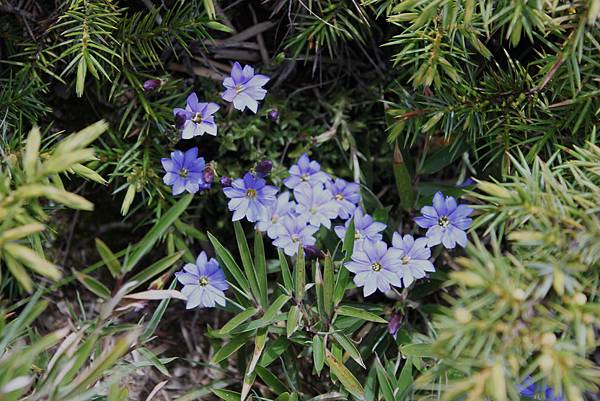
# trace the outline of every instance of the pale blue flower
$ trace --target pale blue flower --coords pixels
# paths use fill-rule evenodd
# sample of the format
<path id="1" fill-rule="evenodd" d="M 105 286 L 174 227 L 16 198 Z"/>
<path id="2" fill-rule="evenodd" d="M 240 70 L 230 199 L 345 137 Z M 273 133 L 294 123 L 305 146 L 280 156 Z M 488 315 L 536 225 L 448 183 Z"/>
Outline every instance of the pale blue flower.
<path id="1" fill-rule="evenodd" d="M 270 78 L 264 75 L 254 73 L 254 69 L 250 66 L 246 65 L 242 68 L 238 62 L 235 62 L 231 70 L 231 76 L 225 78 L 223 84 L 226 89 L 221 95 L 222 99 L 233 103 L 234 108 L 243 112 L 247 107 L 256 114 L 258 107 L 258 101 L 265 98 L 267 91 L 262 87 L 268 82 Z"/>
<path id="2" fill-rule="evenodd" d="M 348 219 L 353 215 L 356 208 L 361 199 L 360 190 L 360 185 L 353 182 L 348 182 L 342 179 L 338 178 L 327 187 L 331 190 L 334 199 L 339 205 L 339 217 L 343 219 Z"/>
<path id="3" fill-rule="evenodd" d="M 316 242 L 314 235 L 318 230 L 318 228 L 310 225 L 305 217 L 287 215 L 278 222 L 280 223 L 276 225 L 276 239 L 272 242 L 277 248 L 282 248 L 285 254 L 292 256 L 296 254 L 299 246 L 314 245 Z"/>
<path id="4" fill-rule="evenodd" d="M 213 114 L 221 107 L 215 103 L 203 103 L 199 102 L 196 93 L 191 93 L 187 99 L 187 104 L 185 109 L 180 108 L 176 108 L 172 111 L 178 120 L 178 124 L 182 124 L 182 139 L 190 139 L 196 136 L 201 136 L 205 133 L 215 136 L 217 135 L 217 126 L 214 120 Z"/>
<path id="5" fill-rule="evenodd" d="M 458 244 L 464 247 L 467 242 L 466 231 L 472 223 L 472 219 L 468 217 L 474 210 L 465 205 L 457 205 L 456 199 L 451 196 L 445 197 L 441 192 L 437 192 L 433 199 L 433 206 L 426 206 L 421 209 L 422 216 L 415 219 L 416 224 L 423 228 L 427 228 L 428 245 L 433 246 L 442 243 L 445 248 L 452 249 Z"/>
<path id="6" fill-rule="evenodd" d="M 202 157 L 198 158 L 198 148 L 194 147 L 184 152 L 177 150 L 171 153 L 171 158 L 162 158 L 161 163 L 166 172 L 163 181 L 166 185 L 172 186 L 172 191 L 173 195 L 178 195 L 186 191 L 193 194 L 200 190 L 205 188 L 204 176 L 205 162 Z"/>
<path id="7" fill-rule="evenodd" d="M 363 287 L 364 296 L 368 296 L 378 290 L 384 293 L 390 290 L 391 286 L 402 287 L 402 283 L 398 272 L 401 264 L 400 250 L 393 248 L 388 248 L 386 244 L 382 241 L 372 242 L 363 242 L 362 248 L 353 250 L 352 261 L 345 263 L 346 268 L 355 274 L 353 281 L 359 287 Z"/>
<path id="8" fill-rule="evenodd" d="M 277 188 L 267 185 L 264 179 L 255 177 L 254 175 L 248 172 L 243 179 L 236 179 L 231 182 L 231 186 L 223 188 L 223 191 L 230 200 L 228 204 L 229 210 L 234 212 L 232 221 L 238 221 L 245 217 L 251 222 L 255 222 L 262 218 L 266 217 L 268 213 L 268 207 L 276 201 Z"/>
<path id="9" fill-rule="evenodd" d="M 218 263 L 214 258 L 208 259 L 206 254 L 203 250 L 197 258 L 195 264 L 188 263 L 184 266 L 182 271 L 175 273 L 177 280 L 184 285 L 181 292 L 187 299 L 186 309 L 191 309 L 197 307 L 214 307 L 216 303 L 225 307 L 226 299 L 224 293 L 229 287 L 224 274 L 220 268 Z"/>
<path id="10" fill-rule="evenodd" d="M 294 189 L 294 196 L 298 204 L 296 210 L 297 214 L 306 218 L 310 224 L 316 227 L 322 225 L 327 228 L 331 228 L 331 220 L 337 218 L 339 207 L 338 203 L 334 199 L 332 193 L 320 184 L 313 186 L 306 182 L 299 185 Z"/>
<path id="11" fill-rule="evenodd" d="M 331 178 L 328 174 L 322 171 L 318 162 L 310 160 L 306 154 L 304 154 L 298 159 L 297 164 L 291 166 L 289 170 L 290 175 L 282 181 L 287 187 L 293 189 L 302 183 L 307 182 L 312 186 L 329 182 Z"/>
<path id="12" fill-rule="evenodd" d="M 262 232 L 266 232 L 269 238 L 274 239 L 277 237 L 277 225 L 281 218 L 291 214 L 293 210 L 296 206 L 295 202 L 289 200 L 291 194 L 287 191 L 280 194 L 275 202 L 269 206 L 267 215 L 257 221 L 256 228 Z"/>
<path id="13" fill-rule="evenodd" d="M 400 258 L 401 265 L 398 272 L 405 288 L 410 286 L 414 281 L 425 277 L 427 272 L 435 272 L 434 266 L 430 260 L 431 252 L 427 245 L 428 239 L 423 237 L 415 239 L 410 235 L 403 236 L 395 231 L 392 241 L 392 246 L 400 251 Z"/>
<path id="14" fill-rule="evenodd" d="M 360 207 L 357 207 L 353 215 L 355 230 L 355 234 L 354 249 L 362 247 L 364 241 L 375 242 L 383 240 L 381 232 L 387 227 L 384 223 L 374 221 L 370 215 L 364 213 Z M 334 230 L 337 236 L 342 240 L 345 238 L 346 232 L 352 220 L 350 219 L 346 221 L 344 226 L 336 226 Z"/>

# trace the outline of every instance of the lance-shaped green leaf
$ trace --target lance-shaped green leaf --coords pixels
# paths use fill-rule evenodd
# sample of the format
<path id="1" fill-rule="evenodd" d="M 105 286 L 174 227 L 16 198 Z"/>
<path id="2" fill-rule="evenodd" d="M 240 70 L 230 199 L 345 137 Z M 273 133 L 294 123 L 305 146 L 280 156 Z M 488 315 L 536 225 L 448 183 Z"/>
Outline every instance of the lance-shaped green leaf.
<path id="1" fill-rule="evenodd" d="M 32 224 L 27 224 L 4 231 L 0 235 L 0 246 L 6 242 L 11 241 L 18 240 L 26 237 L 33 234 L 43 231 L 46 227 L 42 224 L 38 223 L 30 223 Z"/>
<path id="2" fill-rule="evenodd" d="M 89 290 L 98 296 L 104 299 L 109 299 L 111 294 L 109 289 L 103 284 L 92 277 L 86 274 L 75 271 L 73 273 L 79 282 L 85 286 Z"/>
<path id="3" fill-rule="evenodd" d="M 296 303 L 301 303 L 303 299 L 306 282 L 305 262 L 305 258 L 303 249 L 300 244 L 299 247 L 294 270 L 295 292 L 295 297 Z"/>
<path id="4" fill-rule="evenodd" d="M 67 153 L 83 148 L 91 143 L 101 135 L 108 127 L 108 123 L 103 120 L 99 121 L 68 137 L 60 142 L 56 148 L 54 153 Z"/>
<path id="5" fill-rule="evenodd" d="M 344 267 L 343 262 L 338 272 L 334 290 L 334 304 L 337 305 L 343 299 L 347 284 L 348 284 L 349 273 L 348 269 Z M 346 231 L 343 243 L 343 247 L 344 257 L 343 261 L 344 263 L 350 261 L 353 252 L 355 236 L 355 231 L 354 218 L 352 218 Z"/>
<path id="6" fill-rule="evenodd" d="M 167 298 L 162 300 L 154 312 L 151 318 L 146 326 L 142 335 L 142 340 L 145 341 L 152 337 L 168 306 L 171 298 Z M 169 288 L 171 290 L 175 289 L 177 281 L 173 280 Z"/>
<path id="7" fill-rule="evenodd" d="M 37 165 L 39 158 L 39 152 L 41 141 L 41 134 L 39 129 L 36 125 L 30 132 L 28 136 L 23 159 L 23 168 L 28 179 L 28 182 L 31 182 L 36 175 L 37 171 Z"/>
<path id="8" fill-rule="evenodd" d="M 231 355 L 242 347 L 249 339 L 251 333 L 242 333 L 244 334 L 238 335 L 221 347 L 213 356 L 211 360 L 211 364 L 216 364 L 222 361 Z"/>
<path id="9" fill-rule="evenodd" d="M 268 288 L 267 275 L 267 268 L 264 245 L 263 240 L 262 233 L 256 229 L 255 234 L 254 248 L 255 260 L 255 269 L 259 295 L 260 304 L 265 308 L 267 307 L 268 303 L 267 292 Z"/>
<path id="10" fill-rule="evenodd" d="M 324 311 L 327 317 L 330 317 L 332 313 L 334 305 L 333 301 L 335 281 L 334 274 L 333 261 L 331 255 L 328 253 L 325 257 L 324 261 L 323 284 L 323 305 Z"/>
<path id="11" fill-rule="evenodd" d="M 289 347 L 290 343 L 285 337 L 278 337 L 275 341 L 268 343 L 268 344 L 258 364 L 263 367 L 267 367 L 273 362 L 279 358 L 284 352 Z"/>
<path id="12" fill-rule="evenodd" d="M 286 325 L 286 332 L 288 339 L 298 328 L 301 315 L 300 309 L 296 304 L 289 308 Z"/>
<path id="13" fill-rule="evenodd" d="M 379 385 L 380 392 L 383 396 L 386 401 L 396 401 L 392 385 L 392 382 L 387 373 L 383 367 L 378 357 L 376 357 L 374 364 L 377 374 L 377 378 Z"/>
<path id="14" fill-rule="evenodd" d="M 242 271 L 237 264 L 229 251 L 209 232 L 208 237 L 211 243 L 215 249 L 216 254 L 218 258 L 221 262 L 221 264 L 234 279 L 236 283 L 240 288 L 248 297 L 252 296 L 249 285 L 248 280 L 244 276 Z"/>
<path id="15" fill-rule="evenodd" d="M 269 390 L 278 395 L 287 392 L 288 390 L 287 386 L 276 376 L 268 370 L 263 367 L 259 365 L 256 368 L 256 372 L 262 381 L 268 386 Z"/>
<path id="16" fill-rule="evenodd" d="M 118 259 L 110 249 L 103 241 L 96 237 L 95 241 L 97 250 L 108 269 L 113 277 L 117 277 L 120 273 L 122 269 L 121 264 Z"/>
<path id="17" fill-rule="evenodd" d="M 285 288 L 289 291 L 290 295 L 293 291 L 294 287 L 293 281 L 289 267 L 287 259 L 281 248 L 278 248 L 278 256 L 283 280 Z"/>
<path id="18" fill-rule="evenodd" d="M 362 359 L 360 353 L 351 340 L 343 334 L 338 332 L 334 332 L 333 336 L 338 343 L 350 356 L 354 360 L 358 363 L 361 367 L 366 368 Z"/>
<path id="19" fill-rule="evenodd" d="M 364 390 L 361 384 L 351 372 L 341 363 L 336 359 L 332 353 L 326 350 L 326 361 L 333 374 L 337 377 L 344 387 L 349 393 L 353 395 L 360 400 L 364 400 Z"/>
<path id="20" fill-rule="evenodd" d="M 174 264 L 182 257 L 184 253 L 182 250 L 171 255 L 169 255 L 159 260 L 151 265 L 132 277 L 131 282 L 135 281 L 136 285 L 132 288 L 136 288 L 140 286 L 144 283 L 150 280 L 172 266 Z"/>
<path id="21" fill-rule="evenodd" d="M 242 266 L 246 277 L 250 285 L 251 290 L 255 300 L 260 304 L 260 293 L 258 286 L 254 265 L 247 240 L 240 222 L 238 221 L 233 222 L 238 248 L 242 262 Z"/>
<path id="22" fill-rule="evenodd" d="M 261 320 L 268 321 L 272 321 L 272 320 L 281 309 L 290 299 L 290 297 L 284 294 L 282 294 L 271 304 L 265 313 Z"/>
<path id="23" fill-rule="evenodd" d="M 15 259 L 35 272 L 48 278 L 55 281 L 59 280 L 61 278 L 62 274 L 56 265 L 39 256 L 36 252 L 29 248 L 15 243 L 9 242 L 4 245 L 4 251 L 9 254 Z"/>
<path id="24" fill-rule="evenodd" d="M 258 309 L 250 307 L 245 310 L 239 313 L 228 321 L 219 331 L 219 334 L 223 335 L 227 334 L 233 330 L 253 316 L 258 312 Z"/>
<path id="25" fill-rule="evenodd" d="M 188 194 L 183 197 L 164 214 L 152 228 L 136 246 L 124 265 L 123 271 L 128 272 L 148 253 L 160 238 L 171 226 L 178 217 L 184 212 L 191 202 L 193 198 L 193 194 Z"/>
<path id="26" fill-rule="evenodd" d="M 415 196 L 411 178 L 399 147 L 396 142 L 394 150 L 393 163 L 393 170 L 396 186 L 400 200 L 400 206 L 405 210 L 409 210 L 413 208 Z"/>
<path id="27" fill-rule="evenodd" d="M 241 395 L 241 400 L 245 400 L 250 390 L 256 376 L 255 369 L 263 351 L 267 340 L 268 327 L 263 327 L 265 328 L 258 329 L 255 339 L 255 345 L 251 360 L 247 367 L 243 383 Z"/>
<path id="28" fill-rule="evenodd" d="M 324 365 L 325 359 L 325 347 L 323 339 L 319 334 L 313 336 L 312 343 L 312 350 L 314 366 L 317 373 L 319 376 Z"/>
<path id="29" fill-rule="evenodd" d="M 387 321 L 377 315 L 362 309 L 357 308 L 345 305 L 341 305 L 343 306 L 338 307 L 336 311 L 338 315 L 340 315 L 358 318 L 367 321 L 371 321 L 376 323 L 380 323 L 387 324 Z"/>
<path id="30" fill-rule="evenodd" d="M 240 393 L 231 390 L 219 389 L 214 388 L 210 390 L 214 394 L 221 399 L 225 401 L 240 401 Z"/>

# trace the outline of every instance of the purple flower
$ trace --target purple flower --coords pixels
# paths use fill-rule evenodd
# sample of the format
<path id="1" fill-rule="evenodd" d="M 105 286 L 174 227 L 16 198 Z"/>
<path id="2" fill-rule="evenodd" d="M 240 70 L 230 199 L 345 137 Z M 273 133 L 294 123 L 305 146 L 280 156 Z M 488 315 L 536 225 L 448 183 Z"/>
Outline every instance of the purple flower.
<path id="1" fill-rule="evenodd" d="M 231 70 L 231 76 L 224 78 L 223 85 L 226 89 L 221 95 L 222 99 L 233 103 L 233 107 L 238 110 L 244 111 L 246 107 L 256 114 L 258 107 L 258 101 L 265 98 L 267 91 L 262 86 L 266 84 L 270 78 L 264 75 L 254 73 L 254 69 L 250 66 L 246 65 L 242 68 L 238 62 L 235 62 Z"/>
<path id="2" fill-rule="evenodd" d="M 198 148 L 195 147 L 188 150 L 184 153 L 178 150 L 171 153 L 171 158 L 162 158 L 161 162 L 167 174 L 163 177 L 163 182 L 167 185 L 172 186 L 172 191 L 173 195 L 178 195 L 186 191 L 193 194 L 199 191 L 201 185 L 205 184 L 203 178 L 204 174 L 205 162 L 202 157 L 198 158 Z"/>
<path id="3" fill-rule="evenodd" d="M 398 273 L 403 282 L 404 287 L 408 287 L 415 280 L 425 277 L 426 272 L 434 272 L 435 268 L 429 259 L 431 256 L 431 250 L 427 247 L 428 238 L 417 238 L 416 240 L 410 235 L 405 235 L 404 237 L 395 231 L 392 241 L 392 246 L 400 251 L 401 260 L 401 266 Z"/>
<path id="4" fill-rule="evenodd" d="M 257 222 L 256 227 L 260 232 L 267 232 L 268 237 L 272 239 L 277 239 L 277 225 L 280 219 L 290 214 L 295 204 L 289 200 L 290 196 L 289 192 L 283 192 L 278 196 L 276 201 L 268 207 L 268 211 L 266 215 Z"/>
<path id="5" fill-rule="evenodd" d="M 368 296 L 378 290 L 384 293 L 390 290 L 392 285 L 397 287 L 401 287 L 402 283 L 398 274 L 400 266 L 400 259 L 399 250 L 392 248 L 388 248 L 384 241 L 372 242 L 364 242 L 363 247 L 355 250 L 352 256 L 352 261 L 346 263 L 345 265 L 351 272 L 355 273 L 354 282 L 358 287 L 363 287 L 364 296 Z"/>
<path id="6" fill-rule="evenodd" d="M 265 159 L 257 163 L 256 167 L 255 168 L 256 175 L 260 178 L 264 178 L 265 177 L 271 172 L 273 165 L 272 161 L 268 160 Z"/>
<path id="7" fill-rule="evenodd" d="M 519 392 L 521 396 L 523 396 L 534 399 L 539 399 L 547 401 L 564 401 L 563 396 L 559 394 L 555 394 L 554 388 L 546 385 L 536 384 L 532 381 L 531 377 L 527 377 L 523 383 L 519 387 Z"/>
<path id="8" fill-rule="evenodd" d="M 268 118 L 273 121 L 277 121 L 279 117 L 279 113 L 277 109 L 273 109 L 268 112 Z"/>
<path id="9" fill-rule="evenodd" d="M 338 178 L 329 186 L 335 201 L 339 204 L 339 217 L 343 219 L 348 219 L 353 215 L 356 208 L 361 199 L 359 184 L 352 182 L 348 182 L 342 179 Z"/>
<path id="10" fill-rule="evenodd" d="M 281 219 L 280 224 L 277 224 L 277 229 L 276 233 L 277 237 L 273 242 L 274 245 L 283 249 L 284 253 L 290 256 L 296 255 L 299 246 L 313 245 L 317 242 L 313 235 L 319 228 L 307 224 L 308 222 L 306 218 L 302 217 L 288 215 Z"/>
<path id="11" fill-rule="evenodd" d="M 403 315 L 397 312 L 395 312 L 392 317 L 388 323 L 388 331 L 393 337 L 395 340 L 397 337 L 397 333 L 404 319 Z"/>
<path id="12" fill-rule="evenodd" d="M 310 224 L 316 227 L 322 225 L 327 228 L 331 228 L 331 220 L 336 218 L 338 214 L 339 206 L 333 197 L 332 193 L 320 184 L 312 186 L 308 183 L 304 183 L 294 188 L 294 196 L 298 204 L 297 213 L 307 219 Z"/>
<path id="13" fill-rule="evenodd" d="M 268 207 L 276 200 L 275 196 L 277 192 L 276 188 L 266 184 L 264 179 L 258 178 L 248 172 L 243 179 L 236 179 L 232 181 L 231 186 L 223 188 L 224 193 L 230 200 L 228 204 L 229 210 L 234 212 L 232 220 L 236 221 L 245 217 L 251 222 L 255 222 L 268 213 Z"/>
<path id="14" fill-rule="evenodd" d="M 222 187 L 230 187 L 232 184 L 232 180 L 231 178 L 227 176 L 222 176 L 219 181 Z"/>
<path id="15" fill-rule="evenodd" d="M 441 192 L 437 192 L 433 199 L 433 206 L 426 206 L 421 209 L 422 216 L 415 219 L 416 224 L 423 228 L 427 228 L 428 245 L 433 246 L 442 243 L 444 247 L 451 249 L 455 247 L 457 243 L 464 247 L 467 241 L 467 237 L 465 232 L 469 227 L 473 220 L 468 217 L 474 210 L 465 205 L 457 205 L 456 199 L 451 196 L 445 198 Z"/>
<path id="16" fill-rule="evenodd" d="M 312 187 L 321 183 L 324 184 L 331 180 L 330 176 L 326 173 L 321 171 L 320 165 L 315 161 L 311 161 L 305 153 L 298 160 L 296 165 L 292 165 L 289 170 L 290 175 L 283 182 L 287 187 L 292 189 L 304 182 L 308 182 Z"/>
<path id="17" fill-rule="evenodd" d="M 162 85 L 162 81 L 159 79 L 148 79 L 150 80 L 146 80 L 143 84 L 143 87 L 144 91 L 148 92 L 153 91 L 157 89 Z"/>
<path id="18" fill-rule="evenodd" d="M 357 207 L 354 213 L 355 236 L 354 249 L 361 248 L 364 241 L 373 242 L 382 241 L 382 234 L 379 233 L 387 227 L 384 223 L 373 221 L 373 218 L 369 215 L 364 213 L 360 207 Z M 350 219 L 346 221 L 345 226 L 336 226 L 334 230 L 338 237 L 343 240 L 344 239 L 351 220 Z"/>
<path id="19" fill-rule="evenodd" d="M 176 126 L 183 129 L 182 134 L 182 139 L 189 139 L 197 136 L 201 136 L 205 133 L 215 136 L 217 135 L 217 126 L 214 121 L 214 113 L 219 110 L 220 106 L 215 103 L 199 103 L 196 93 L 191 93 L 187 99 L 187 105 L 185 109 L 179 108 L 175 108 L 173 112 L 176 118 Z"/>
<path id="20" fill-rule="evenodd" d="M 197 258 L 195 264 L 189 263 L 183 266 L 183 270 L 175 274 L 178 281 L 185 286 L 180 290 L 187 298 L 187 303 L 186 308 L 191 309 L 199 306 L 204 307 L 214 307 L 216 303 L 225 307 L 226 299 L 224 293 L 229 287 L 224 274 L 220 268 L 218 263 L 214 258 L 208 259 L 206 254 L 203 250 Z"/>

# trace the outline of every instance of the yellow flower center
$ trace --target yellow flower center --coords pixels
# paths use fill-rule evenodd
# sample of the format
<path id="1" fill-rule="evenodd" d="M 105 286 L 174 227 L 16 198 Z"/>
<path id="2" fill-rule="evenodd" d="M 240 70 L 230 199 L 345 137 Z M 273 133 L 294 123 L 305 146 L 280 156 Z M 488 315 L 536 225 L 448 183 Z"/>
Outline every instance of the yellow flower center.
<path id="1" fill-rule="evenodd" d="M 301 177 L 302 181 L 308 181 L 309 177 L 309 175 L 305 173 L 306 174 L 302 174 Z"/>
<path id="2" fill-rule="evenodd" d="M 201 286 L 205 286 L 209 284 L 209 281 L 207 276 L 203 276 L 199 279 L 198 284 Z"/>
<path id="3" fill-rule="evenodd" d="M 449 226 L 450 222 L 449 218 L 447 216 L 443 216 L 438 219 L 438 225 L 445 228 Z"/>
<path id="4" fill-rule="evenodd" d="M 356 240 L 360 240 L 362 238 L 362 234 L 357 230 L 356 230 L 354 235 L 354 239 Z"/>
<path id="5" fill-rule="evenodd" d="M 193 115 L 192 122 L 197 123 L 201 123 L 202 121 L 202 117 L 201 113 L 197 112 Z"/>
<path id="6" fill-rule="evenodd" d="M 373 262 L 371 266 L 371 267 L 374 272 L 378 272 L 382 269 L 382 265 L 378 262 Z"/>
<path id="7" fill-rule="evenodd" d="M 297 234 L 292 234 L 291 238 L 294 243 L 297 243 L 301 241 L 301 239 L 299 235 Z"/>
<path id="8" fill-rule="evenodd" d="M 235 88 L 237 94 L 238 94 L 244 91 L 244 89 L 241 85 L 237 85 Z"/>
<path id="9" fill-rule="evenodd" d="M 248 189 L 246 192 L 246 197 L 250 198 L 254 198 L 258 195 L 257 194 L 256 190 L 252 189 Z"/>
<path id="10" fill-rule="evenodd" d="M 189 177 L 188 176 L 189 171 L 185 168 L 181 168 L 179 171 L 179 176 L 183 178 Z"/>
<path id="11" fill-rule="evenodd" d="M 411 257 L 407 255 L 406 255 L 401 258 L 401 263 L 404 265 L 408 264 L 411 260 Z"/>
<path id="12" fill-rule="evenodd" d="M 344 196 L 340 193 L 339 193 L 335 195 L 335 199 L 338 201 L 340 201 L 344 200 Z"/>

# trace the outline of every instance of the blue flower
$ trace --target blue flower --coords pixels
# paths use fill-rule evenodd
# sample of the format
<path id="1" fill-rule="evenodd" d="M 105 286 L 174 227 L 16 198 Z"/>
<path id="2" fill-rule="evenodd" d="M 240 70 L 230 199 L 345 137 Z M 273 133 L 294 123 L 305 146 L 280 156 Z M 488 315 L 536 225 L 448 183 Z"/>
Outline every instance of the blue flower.
<path id="1" fill-rule="evenodd" d="M 277 238 L 277 225 L 280 219 L 291 214 L 294 207 L 296 206 L 294 202 L 289 200 L 290 196 L 290 192 L 283 192 L 278 196 L 276 201 L 268 207 L 268 211 L 266 215 L 257 222 L 256 227 L 260 232 L 267 232 L 268 237 L 272 239 Z"/>
<path id="2" fill-rule="evenodd" d="M 321 171 L 319 163 L 315 161 L 311 161 L 305 153 L 298 160 L 296 165 L 292 165 L 289 170 L 290 175 L 283 182 L 288 188 L 292 189 L 304 182 L 308 182 L 312 186 L 329 182 L 332 178 L 326 173 Z"/>
<path id="3" fill-rule="evenodd" d="M 264 75 L 254 73 L 254 69 L 250 66 L 246 65 L 242 68 L 238 62 L 235 62 L 231 70 L 231 76 L 224 78 L 223 85 L 226 89 L 221 95 L 222 99 L 233 103 L 233 107 L 238 110 L 244 111 L 246 107 L 256 114 L 258 107 L 258 101 L 265 98 L 267 91 L 262 86 L 266 84 L 270 78 Z"/>
<path id="4" fill-rule="evenodd" d="M 217 135 L 217 126 L 214 120 L 213 114 L 221 107 L 215 103 L 199 103 L 196 93 L 191 93 L 187 99 L 187 105 L 185 109 L 180 108 L 176 108 L 172 111 L 176 118 L 178 127 L 182 129 L 182 139 L 189 139 L 197 136 L 201 136 L 205 133 L 215 136 Z"/>
<path id="5" fill-rule="evenodd" d="M 321 224 L 327 228 L 331 228 L 331 220 L 337 218 L 339 207 L 338 203 L 334 199 L 332 193 L 320 184 L 312 186 L 308 183 L 303 183 L 294 189 L 294 196 L 298 204 L 296 211 L 299 215 L 305 217 L 312 226 L 319 227 Z"/>
<path id="6" fill-rule="evenodd" d="M 335 201 L 339 204 L 339 217 L 343 219 L 348 219 L 353 215 L 356 208 L 361 199 L 359 184 L 352 182 L 348 182 L 342 179 L 338 178 L 329 186 Z"/>
<path id="7" fill-rule="evenodd" d="M 310 245 L 314 245 L 316 242 L 314 235 L 318 228 L 310 225 L 305 217 L 293 216 L 288 215 L 281 219 L 279 224 L 276 225 L 276 239 L 272 242 L 277 248 L 282 248 L 285 254 L 292 256 L 297 253 L 299 245 L 305 246 Z"/>
<path id="8" fill-rule="evenodd" d="M 548 401 L 565 401 L 564 397 L 560 394 L 556 394 L 553 388 L 547 385 L 543 385 L 534 383 L 531 377 L 527 377 L 523 383 L 519 387 L 519 392 L 521 396 L 524 396 L 532 399 Z"/>
<path id="9" fill-rule="evenodd" d="M 408 287 L 415 280 L 425 277 L 427 272 L 434 272 L 435 268 L 429 259 L 431 256 L 431 250 L 427 247 L 428 238 L 417 238 L 416 240 L 410 235 L 403 236 L 395 231 L 392 241 L 392 246 L 400 251 L 401 260 L 401 266 L 399 272 L 400 278 L 402 279 L 404 287 Z"/>
<path id="10" fill-rule="evenodd" d="M 360 207 L 357 207 L 353 215 L 354 219 L 355 233 L 354 249 L 360 248 L 365 241 L 373 242 L 382 241 L 382 235 L 380 232 L 384 230 L 387 226 L 383 223 L 374 221 L 370 215 L 364 213 Z M 351 220 L 350 219 L 346 221 L 345 226 L 336 226 L 334 230 L 336 234 L 340 239 L 344 239 Z"/>
<path id="11" fill-rule="evenodd" d="M 455 247 L 457 243 L 464 247 L 467 241 L 466 231 L 472 223 L 472 219 L 468 217 L 474 210 L 465 205 L 457 205 L 456 199 L 451 196 L 445 198 L 441 192 L 437 192 L 433 199 L 433 206 L 426 206 L 421 209 L 422 216 L 415 219 L 416 224 L 423 228 L 427 228 L 428 245 L 433 246 L 442 243 L 444 247 L 451 249 Z"/>
<path id="12" fill-rule="evenodd" d="M 386 244 L 382 241 L 372 242 L 363 242 L 362 248 L 353 250 L 352 261 L 345 263 L 346 268 L 355 274 L 353 281 L 359 287 L 363 287 L 364 296 L 368 296 L 378 290 L 384 293 L 390 290 L 392 285 L 398 287 L 403 286 L 398 273 L 401 264 L 400 250 L 393 248 L 388 248 Z"/>
<path id="13" fill-rule="evenodd" d="M 203 250 L 198 256 L 195 264 L 188 263 L 184 266 L 182 271 L 175 273 L 177 280 L 184 286 L 180 292 L 187 297 L 187 303 L 186 308 L 191 309 L 199 306 L 204 307 L 214 307 L 216 303 L 225 307 L 226 299 L 224 293 L 229 287 L 224 274 L 220 268 L 218 263 L 214 258 L 208 259 L 206 254 Z"/>
<path id="14" fill-rule="evenodd" d="M 173 195 L 178 195 L 186 191 L 193 194 L 199 191 L 201 186 L 205 188 L 204 176 L 205 162 L 202 157 L 198 158 L 198 148 L 194 147 L 184 153 L 178 150 L 171 153 L 171 158 L 162 158 L 161 162 L 167 174 L 163 178 L 163 182 L 167 185 L 172 186 L 172 191 Z"/>
<path id="15" fill-rule="evenodd" d="M 223 188 L 224 193 L 230 200 L 228 204 L 229 210 L 234 212 L 232 220 L 236 221 L 245 217 L 251 222 L 255 222 L 268 215 L 268 207 L 275 202 L 277 190 L 275 187 L 266 184 L 264 179 L 255 177 L 254 175 L 248 172 L 243 179 L 237 179 L 233 180 L 230 187 Z"/>

